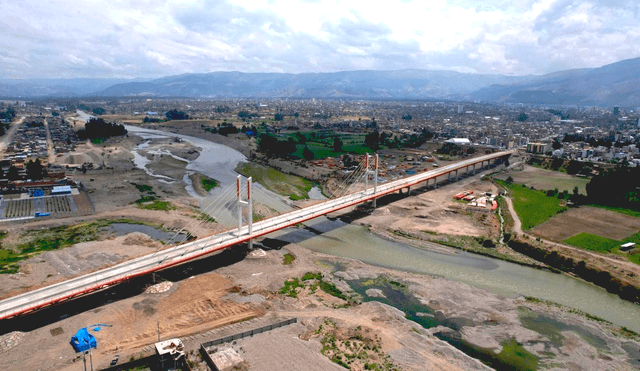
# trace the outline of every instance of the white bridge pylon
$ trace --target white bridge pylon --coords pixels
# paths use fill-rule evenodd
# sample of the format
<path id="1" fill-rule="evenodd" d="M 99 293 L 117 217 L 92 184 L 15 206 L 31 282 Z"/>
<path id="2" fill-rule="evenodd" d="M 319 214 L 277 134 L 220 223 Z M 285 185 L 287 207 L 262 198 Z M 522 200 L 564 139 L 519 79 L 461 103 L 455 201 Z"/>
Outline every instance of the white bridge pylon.
<path id="1" fill-rule="evenodd" d="M 237 193 L 238 215 L 238 237 L 241 237 L 242 230 L 243 208 L 246 207 L 247 209 L 247 233 L 250 238 L 252 234 L 253 220 L 253 208 L 251 195 L 252 187 L 252 177 L 247 178 L 246 199 L 247 200 L 243 200 L 242 193 L 242 175 L 238 175 L 236 185 Z M 249 248 L 252 249 L 253 247 L 253 240 L 251 237 L 249 240 Z"/>
<path id="2" fill-rule="evenodd" d="M 1 300 L 0 301 L 0 320 L 23 314 L 102 289 L 151 273 L 175 266 L 245 242 L 252 244 L 252 240 L 315 218 L 371 201 L 375 204 L 377 198 L 421 184 L 428 186 L 431 179 L 436 187 L 438 178 L 446 178 L 454 171 L 456 181 L 461 170 L 468 174 L 471 167 L 475 176 L 476 165 L 480 165 L 480 169 L 501 163 L 514 152 L 502 151 L 464 160 L 410 176 L 378 184 L 378 168 L 379 162 L 376 155 L 371 169 L 370 155 L 366 155 L 364 160 L 347 180 L 348 185 L 361 184 L 364 175 L 364 190 L 347 187 L 342 190 L 345 194 L 303 208 L 285 212 L 253 223 L 253 197 L 262 193 L 253 194 L 252 179 L 247 179 L 245 193 L 243 177 L 237 177 L 235 193 L 233 196 L 233 184 L 221 192 L 218 198 L 212 205 L 213 212 L 218 208 L 228 208 L 229 203 L 234 204 L 233 198 L 237 199 L 238 213 L 238 229 L 227 230 L 216 234 L 172 246 L 116 265 Z M 247 207 L 247 229 L 243 225 L 243 210 Z M 369 178 L 373 174 L 373 189 L 369 190 Z M 201 223 L 210 223 L 208 219 Z"/>

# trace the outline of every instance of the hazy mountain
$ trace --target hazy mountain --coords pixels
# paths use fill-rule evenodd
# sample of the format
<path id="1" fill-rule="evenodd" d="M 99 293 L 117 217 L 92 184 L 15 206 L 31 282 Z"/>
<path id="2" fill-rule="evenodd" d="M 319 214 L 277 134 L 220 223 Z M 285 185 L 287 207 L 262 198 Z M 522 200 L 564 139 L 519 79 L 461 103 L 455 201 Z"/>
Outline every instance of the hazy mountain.
<path id="1" fill-rule="evenodd" d="M 563 71 L 541 76 L 509 76 L 460 73 L 451 71 L 408 70 L 388 71 L 353 71 L 330 73 L 306 73 L 300 74 L 221 72 L 170 76 L 152 80 L 94 79 L 64 79 L 0 80 L 0 95 L 9 97 L 78 96 L 199 97 L 246 97 L 267 98 L 280 97 L 303 98 L 350 98 L 373 99 L 380 98 L 403 99 L 443 99 L 517 103 L 532 103 L 558 105 L 640 106 L 640 57 L 615 63 L 598 68 Z"/>
<path id="2" fill-rule="evenodd" d="M 609 106 L 636 107 L 640 106 L 640 58 L 635 58 L 614 63 L 598 68 L 571 70 L 559 72 L 533 78 L 525 82 L 498 85 L 482 88 L 470 95 L 473 100 L 519 103 L 535 103 L 567 105 L 602 106 Z"/>
<path id="3" fill-rule="evenodd" d="M 35 79 L 13 80 L 0 80 L 0 97 L 9 97 L 16 98 L 20 97 L 29 98 L 53 96 L 62 97 L 68 97 L 81 96 L 97 92 L 119 83 L 136 81 L 129 79 L 104 79 L 79 78 L 75 79 Z"/>
<path id="4" fill-rule="evenodd" d="M 329 73 L 307 73 L 299 74 L 218 72 L 202 74 L 189 74 L 166 77 L 143 83 L 126 83 L 115 85 L 101 92 L 103 96 L 226 97 L 288 97 L 305 98 L 309 97 L 322 98 L 445 98 L 462 97 L 492 84 L 524 81 L 528 78 L 493 75 L 467 74 L 450 71 L 401 70 L 397 71 L 356 71 Z"/>

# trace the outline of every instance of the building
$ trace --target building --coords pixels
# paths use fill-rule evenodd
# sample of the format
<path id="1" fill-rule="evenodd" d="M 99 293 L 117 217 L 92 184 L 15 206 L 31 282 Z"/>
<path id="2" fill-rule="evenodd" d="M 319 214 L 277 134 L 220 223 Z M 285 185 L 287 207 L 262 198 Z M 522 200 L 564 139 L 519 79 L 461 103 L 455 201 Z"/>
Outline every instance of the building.
<path id="1" fill-rule="evenodd" d="M 527 152 L 530 153 L 539 154 L 543 154 L 551 150 L 551 144 L 547 143 L 532 142 L 527 144 Z"/>
<path id="2" fill-rule="evenodd" d="M 445 143 L 449 143 L 459 145 L 471 145 L 471 141 L 469 139 L 465 138 L 451 138 L 453 139 L 446 140 Z"/>
<path id="3" fill-rule="evenodd" d="M 176 338 L 156 343 L 155 342 L 156 353 L 158 357 L 158 361 L 161 370 L 169 370 L 179 368 L 186 362 L 186 356 L 184 346 L 181 340 Z"/>

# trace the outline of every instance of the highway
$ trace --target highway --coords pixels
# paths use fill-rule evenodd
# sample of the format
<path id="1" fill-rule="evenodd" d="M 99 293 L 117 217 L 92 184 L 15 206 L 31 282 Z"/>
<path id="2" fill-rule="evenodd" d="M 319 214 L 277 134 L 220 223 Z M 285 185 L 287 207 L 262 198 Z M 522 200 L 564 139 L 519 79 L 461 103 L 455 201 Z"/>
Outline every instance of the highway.
<path id="1" fill-rule="evenodd" d="M 151 254 L 118 264 L 114 266 L 19 295 L 0 301 L 0 320 L 23 314 L 35 310 L 94 291 L 102 289 L 126 280 L 170 267 L 245 242 L 317 217 L 372 200 L 391 193 L 473 166 L 508 156 L 513 152 L 505 151 L 477 157 L 397 180 L 378 185 L 375 195 L 372 185 L 368 189 L 330 200 L 302 209 L 296 210 L 254 223 L 251 235 L 248 234 L 248 226 L 227 231 L 223 233 L 179 245 Z"/>

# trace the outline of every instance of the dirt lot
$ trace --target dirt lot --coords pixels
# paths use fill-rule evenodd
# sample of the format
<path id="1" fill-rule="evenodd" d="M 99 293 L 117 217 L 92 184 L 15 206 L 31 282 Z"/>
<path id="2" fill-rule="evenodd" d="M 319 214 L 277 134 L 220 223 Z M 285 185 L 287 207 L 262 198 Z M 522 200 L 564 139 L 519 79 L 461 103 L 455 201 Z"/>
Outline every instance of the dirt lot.
<path id="1" fill-rule="evenodd" d="M 640 231 L 640 218 L 635 217 L 599 208 L 585 206 L 578 208 L 569 210 L 559 214 L 542 224 L 532 229 L 530 233 L 555 241 L 562 241 L 581 232 L 585 232 L 600 236 L 618 240 L 622 239 Z"/>
<path id="2" fill-rule="evenodd" d="M 475 195 L 487 192 L 496 193 L 498 189 L 491 182 L 479 181 L 477 177 L 471 177 L 446 187 L 442 187 L 426 192 L 422 189 L 416 189 L 415 194 L 410 197 L 400 199 L 390 204 L 379 207 L 371 215 L 360 220 L 360 223 L 369 225 L 375 230 L 384 230 L 389 231 L 400 230 L 408 232 L 474 236 L 481 236 L 491 238 L 496 238 L 499 231 L 499 222 L 495 213 L 473 212 L 467 209 L 466 202 L 455 201 L 453 197 L 458 193 L 465 190 L 473 190 Z"/>

